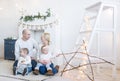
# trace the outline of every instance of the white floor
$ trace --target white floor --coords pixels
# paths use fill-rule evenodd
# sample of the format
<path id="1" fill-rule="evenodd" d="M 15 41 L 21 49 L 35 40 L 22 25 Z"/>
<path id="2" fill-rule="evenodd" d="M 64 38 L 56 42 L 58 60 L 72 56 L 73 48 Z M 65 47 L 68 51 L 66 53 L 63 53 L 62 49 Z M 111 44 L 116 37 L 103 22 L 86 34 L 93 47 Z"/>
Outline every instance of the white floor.
<path id="1" fill-rule="evenodd" d="M 28 75 L 25 76 L 19 75 L 14 76 L 12 73 L 12 66 L 14 61 L 6 60 L 1 60 L 0 58 L 0 81 L 11 81 L 9 80 L 14 81 L 42 81 L 40 80 L 49 81 L 71 81 L 69 80 L 66 78 L 66 79 L 60 76 L 59 77 L 59 73 L 54 76 L 50 77 L 43 75 L 36 75 L 32 74 L 32 72 Z"/>
<path id="2" fill-rule="evenodd" d="M 77 69 L 69 72 L 64 73 L 62 77 L 60 76 L 60 72 L 54 76 L 49 77 L 42 75 L 33 75 L 31 72 L 30 74 L 26 76 L 18 75 L 14 76 L 12 73 L 12 69 L 13 61 L 4 60 L 0 60 L 0 81 L 11 81 L 9 80 L 14 81 L 43 81 L 41 80 L 46 81 L 92 81 L 86 77 L 88 76 L 84 76 L 82 73 L 81 75 L 79 74 Z M 98 72 L 97 74 L 96 69 L 94 69 L 94 76 L 95 80 L 93 81 L 120 81 L 120 76 L 119 78 L 120 72 L 119 70 L 117 70 L 116 77 L 113 77 L 112 74 L 112 70 L 107 68 L 100 68 L 99 74 Z M 91 75 L 90 72 L 89 75 Z"/>

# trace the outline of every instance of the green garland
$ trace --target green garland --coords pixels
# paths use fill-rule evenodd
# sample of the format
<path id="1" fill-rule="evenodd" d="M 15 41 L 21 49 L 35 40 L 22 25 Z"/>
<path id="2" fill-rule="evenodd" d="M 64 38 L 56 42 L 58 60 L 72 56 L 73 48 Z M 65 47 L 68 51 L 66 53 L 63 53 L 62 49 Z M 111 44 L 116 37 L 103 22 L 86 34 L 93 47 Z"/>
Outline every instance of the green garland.
<path id="1" fill-rule="evenodd" d="M 51 15 L 50 9 L 51 8 L 47 9 L 46 13 L 48 14 L 46 15 L 41 15 L 39 11 L 38 14 L 39 15 L 33 15 L 35 16 L 29 15 L 23 17 L 22 15 L 20 19 L 21 20 L 22 20 L 26 22 L 28 21 L 32 21 L 36 19 L 40 19 L 45 21 L 47 18 L 48 17 L 52 16 Z"/>

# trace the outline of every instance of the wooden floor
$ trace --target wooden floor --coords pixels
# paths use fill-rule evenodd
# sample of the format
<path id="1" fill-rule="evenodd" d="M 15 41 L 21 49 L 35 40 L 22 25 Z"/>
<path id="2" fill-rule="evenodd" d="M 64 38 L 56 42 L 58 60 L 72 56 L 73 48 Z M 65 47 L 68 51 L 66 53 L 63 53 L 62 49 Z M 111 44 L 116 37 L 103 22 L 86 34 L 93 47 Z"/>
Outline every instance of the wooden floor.
<path id="1" fill-rule="evenodd" d="M 87 75 L 89 75 L 89 77 L 93 78 L 93 77 L 90 70 L 87 68 L 86 69 L 84 72 L 85 72 L 84 74 L 81 70 L 77 69 L 71 71 L 65 72 L 63 74 L 61 78 L 60 74 L 61 76 L 61 72 L 60 72 L 54 76 L 50 77 L 47 77 L 43 75 L 37 75 L 39 76 L 33 75 L 31 72 L 29 75 L 22 77 L 24 76 L 18 75 L 16 76 L 12 75 L 12 67 L 13 61 L 1 60 L 0 61 L 0 81 L 11 81 L 9 80 L 16 81 L 26 81 L 24 80 L 29 81 L 42 81 L 40 80 L 47 81 L 93 81 L 89 79 Z M 109 68 L 105 67 L 101 67 L 99 71 L 98 71 L 95 66 L 93 69 L 94 73 L 94 81 L 120 81 L 120 70 L 117 70 L 116 75 L 117 76 L 113 76 L 113 71 L 111 67 L 110 69 L 111 65 L 110 64 Z M 106 64 L 101 65 L 104 66 L 106 66 Z M 43 80 L 44 79 L 46 80 Z"/>

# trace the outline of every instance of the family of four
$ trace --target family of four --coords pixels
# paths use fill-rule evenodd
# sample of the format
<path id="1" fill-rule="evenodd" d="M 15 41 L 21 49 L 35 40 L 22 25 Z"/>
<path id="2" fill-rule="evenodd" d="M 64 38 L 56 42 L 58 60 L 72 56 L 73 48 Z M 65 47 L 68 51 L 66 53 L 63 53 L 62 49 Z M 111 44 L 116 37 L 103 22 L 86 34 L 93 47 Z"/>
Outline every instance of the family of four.
<path id="1" fill-rule="evenodd" d="M 41 41 L 42 41 L 41 45 L 37 45 L 39 44 L 32 38 L 31 37 L 31 31 L 28 29 L 24 29 L 22 32 L 22 37 L 17 40 L 15 44 L 15 61 L 13 65 L 13 74 L 15 75 L 19 74 L 26 75 L 32 71 L 33 71 L 33 74 L 38 75 L 39 73 L 45 75 L 51 76 L 57 73 L 58 73 L 59 67 L 58 65 L 54 66 L 54 61 L 53 63 L 52 58 L 56 57 L 57 55 L 58 57 L 58 54 L 54 55 L 52 49 L 53 48 L 50 44 L 50 34 L 48 33 L 43 33 L 41 36 Z"/>

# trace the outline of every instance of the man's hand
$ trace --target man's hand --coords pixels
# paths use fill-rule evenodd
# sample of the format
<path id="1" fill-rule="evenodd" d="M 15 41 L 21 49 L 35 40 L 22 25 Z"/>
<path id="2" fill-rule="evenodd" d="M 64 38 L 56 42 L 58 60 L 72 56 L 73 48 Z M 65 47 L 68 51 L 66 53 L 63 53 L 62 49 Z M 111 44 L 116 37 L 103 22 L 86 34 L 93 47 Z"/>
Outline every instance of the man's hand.
<path id="1" fill-rule="evenodd" d="M 24 60 L 22 61 L 20 62 L 23 63 L 26 61 Z"/>

